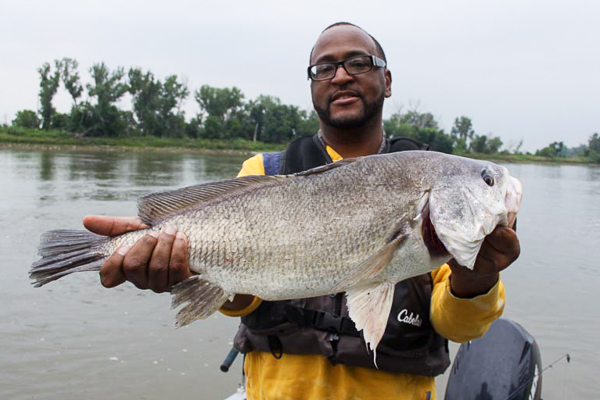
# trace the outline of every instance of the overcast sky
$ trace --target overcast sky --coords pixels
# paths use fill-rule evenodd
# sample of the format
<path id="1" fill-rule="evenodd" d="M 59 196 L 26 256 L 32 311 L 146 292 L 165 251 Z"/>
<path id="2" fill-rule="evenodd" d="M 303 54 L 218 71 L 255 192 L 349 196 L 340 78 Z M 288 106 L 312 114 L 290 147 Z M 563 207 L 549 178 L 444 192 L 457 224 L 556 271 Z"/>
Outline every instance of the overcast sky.
<path id="1" fill-rule="evenodd" d="M 600 1 L 596 0 L 409 1 L 237 1 L 164 1 L 104 0 L 100 1 L 0 0 L 0 122 L 10 123 L 18 110 L 38 108 L 39 75 L 36 70 L 44 63 L 67 56 L 79 60 L 82 79 L 89 82 L 89 69 L 94 63 L 105 62 L 110 68 L 135 66 L 151 71 L 160 79 L 172 74 L 183 77 L 192 91 L 205 84 L 217 87 L 239 86 L 248 100 L 262 94 L 278 97 L 285 103 L 308 109 L 312 107 L 306 73 L 309 52 L 321 30 L 333 22 L 350 21 L 362 27 L 378 39 L 384 48 L 393 77 L 392 96 L 385 104 L 384 118 L 398 110 L 418 106 L 420 112 L 432 112 L 448 132 L 455 118 L 464 115 L 471 118 L 476 133 L 500 136 L 508 148 L 523 140 L 523 150 L 534 151 L 554 141 L 564 141 L 570 148 L 586 142 L 594 132 L 600 132 Z M 54 105 L 61 113 L 70 111 L 70 97 L 60 88 Z M 184 106 L 189 119 L 199 110 L 191 95 Z"/>

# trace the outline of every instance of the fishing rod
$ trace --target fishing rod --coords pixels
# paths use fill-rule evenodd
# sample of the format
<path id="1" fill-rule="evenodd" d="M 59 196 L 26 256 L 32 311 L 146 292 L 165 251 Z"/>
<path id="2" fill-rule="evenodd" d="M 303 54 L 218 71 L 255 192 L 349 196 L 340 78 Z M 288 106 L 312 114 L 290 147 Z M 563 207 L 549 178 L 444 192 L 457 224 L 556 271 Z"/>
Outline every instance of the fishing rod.
<path id="1" fill-rule="evenodd" d="M 518 387 L 511 393 L 505 398 L 502 400 L 509 400 L 513 398 L 513 397 L 521 392 L 521 390 L 528 386 L 534 379 L 538 378 L 537 374 L 531 378 Z M 571 358 L 569 354 L 567 353 L 565 354 L 541 370 L 540 377 L 543 373 L 543 372 L 550 368 L 551 368 L 556 364 L 564 359 L 566 359 L 567 363 L 570 363 Z"/>

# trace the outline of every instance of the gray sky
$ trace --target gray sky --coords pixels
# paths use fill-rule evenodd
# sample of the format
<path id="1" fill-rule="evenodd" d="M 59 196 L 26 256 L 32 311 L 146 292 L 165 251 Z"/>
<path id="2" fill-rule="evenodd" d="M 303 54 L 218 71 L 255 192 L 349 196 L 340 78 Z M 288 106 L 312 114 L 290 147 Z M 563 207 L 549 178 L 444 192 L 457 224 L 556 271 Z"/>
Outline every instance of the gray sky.
<path id="1" fill-rule="evenodd" d="M 239 86 L 249 100 L 261 94 L 277 96 L 284 102 L 308 109 L 312 107 L 306 73 L 309 52 L 321 30 L 333 22 L 350 21 L 362 27 L 378 39 L 384 48 L 393 77 L 393 97 L 386 102 L 384 116 L 418 105 L 419 111 L 432 113 L 439 119 L 441 127 L 449 131 L 456 117 L 464 115 L 472 119 L 476 133 L 500 136 L 508 148 L 524 141 L 522 150 L 534 151 L 554 141 L 564 141 L 570 148 L 586 142 L 592 134 L 600 131 L 600 0 L 410 1 L 301 1 L 167 1 L 104 0 L 100 1 L 0 0 L 0 122 L 10 122 L 19 109 L 37 109 L 39 84 L 38 68 L 45 62 L 64 57 L 77 58 L 84 83 L 90 80 L 88 70 L 93 64 L 104 61 L 110 68 L 135 66 L 151 71 L 161 79 L 173 73 L 183 77 L 192 91 L 205 84 L 217 87 Z M 70 111 L 70 97 L 60 88 L 54 105 L 61 113 Z M 189 118 L 199 110 L 191 95 L 184 107 Z"/>

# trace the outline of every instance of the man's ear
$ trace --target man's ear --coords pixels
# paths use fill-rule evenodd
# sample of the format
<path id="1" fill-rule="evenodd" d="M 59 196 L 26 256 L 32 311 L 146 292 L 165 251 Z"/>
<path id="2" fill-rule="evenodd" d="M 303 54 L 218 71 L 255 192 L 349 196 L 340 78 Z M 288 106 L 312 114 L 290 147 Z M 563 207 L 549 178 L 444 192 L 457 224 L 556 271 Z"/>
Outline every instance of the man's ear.
<path id="1" fill-rule="evenodd" d="M 391 97 L 392 93 L 391 89 L 392 77 L 391 71 L 387 70 L 389 69 L 384 69 L 384 76 L 386 88 L 385 91 L 385 97 L 387 98 Z"/>

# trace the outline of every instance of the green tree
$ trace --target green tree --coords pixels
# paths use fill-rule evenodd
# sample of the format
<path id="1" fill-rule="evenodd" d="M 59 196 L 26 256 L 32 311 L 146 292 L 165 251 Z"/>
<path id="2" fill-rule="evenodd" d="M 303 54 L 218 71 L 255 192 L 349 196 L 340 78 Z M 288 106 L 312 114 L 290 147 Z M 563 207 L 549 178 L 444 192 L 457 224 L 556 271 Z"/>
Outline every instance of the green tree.
<path id="1" fill-rule="evenodd" d="M 451 130 L 451 136 L 457 139 L 462 139 L 466 142 L 472 139 L 474 135 L 474 131 L 472 128 L 472 122 L 470 118 L 463 116 L 459 117 L 461 118 L 456 118 L 453 126 Z"/>
<path id="2" fill-rule="evenodd" d="M 203 132 L 202 121 L 202 117 L 203 116 L 199 115 L 197 116 L 192 118 L 185 126 L 185 134 L 187 137 L 194 138 L 194 139 L 202 136 Z"/>
<path id="3" fill-rule="evenodd" d="M 61 113 L 55 112 L 52 117 L 51 123 L 51 127 L 52 129 L 61 130 L 68 130 L 70 123 L 70 115 L 68 114 Z"/>
<path id="4" fill-rule="evenodd" d="M 185 119 L 183 111 L 181 111 L 181 105 L 190 93 L 185 83 L 179 82 L 176 75 L 171 75 L 166 78 L 160 92 L 159 113 L 161 124 L 164 128 L 165 136 L 170 137 L 183 137 L 185 134 Z"/>
<path id="5" fill-rule="evenodd" d="M 554 142 L 549 145 L 549 147 L 553 149 L 555 153 L 556 156 L 561 157 L 566 157 L 567 149 L 567 148 L 562 141 L 560 142 Z"/>
<path id="6" fill-rule="evenodd" d="M 300 124 L 301 118 L 298 107 L 282 104 L 277 98 L 277 102 L 267 109 L 264 131 L 262 140 L 266 142 L 277 143 L 283 143 L 291 140 L 297 136 L 297 130 Z"/>
<path id="7" fill-rule="evenodd" d="M 535 154 L 540 156 L 553 158 L 556 157 L 566 157 L 568 149 L 563 142 L 553 142 L 539 151 L 538 149 Z"/>
<path id="8" fill-rule="evenodd" d="M 502 139 L 501 141 L 500 137 L 495 137 L 490 135 L 490 137 L 488 140 L 488 146 L 489 154 L 497 154 L 500 150 L 503 144 Z"/>
<path id="9" fill-rule="evenodd" d="M 320 126 L 318 116 L 315 110 L 308 112 L 305 109 L 300 112 L 301 119 L 300 123 L 298 127 L 297 136 L 300 137 L 306 136 L 313 135 L 319 130 Z"/>
<path id="10" fill-rule="evenodd" d="M 81 111 L 84 112 L 83 121 L 86 121 L 86 129 L 85 134 L 89 134 L 95 136 L 118 136 L 124 134 L 128 128 L 129 115 L 121 111 L 114 105 L 128 90 L 128 85 L 123 82 L 124 70 L 120 67 L 111 72 L 104 62 L 93 66 L 90 70 L 93 80 L 93 84 L 88 84 L 87 87 L 90 98 L 95 99 L 94 103 L 86 103 Z"/>
<path id="11" fill-rule="evenodd" d="M 420 113 L 416 110 L 412 110 L 400 116 L 400 123 L 412 126 L 419 128 L 429 128 L 438 129 L 438 124 L 434 116 L 430 113 Z"/>
<path id="12" fill-rule="evenodd" d="M 587 156 L 591 161 L 596 163 L 600 163 L 600 135 L 597 133 L 595 133 L 589 138 L 588 143 Z"/>
<path id="13" fill-rule="evenodd" d="M 199 104 L 202 114 L 207 114 L 204 124 L 204 134 L 207 138 L 216 139 L 222 139 L 230 137 L 228 126 L 231 128 L 232 124 L 239 128 L 239 122 L 240 118 L 243 114 L 243 94 L 237 87 L 229 88 L 214 88 L 204 84 L 200 89 L 195 92 L 195 99 Z M 233 119 L 233 121 L 228 120 Z"/>
<path id="14" fill-rule="evenodd" d="M 437 128 L 437 122 L 432 123 L 429 117 L 424 117 L 425 121 L 429 120 L 429 126 L 423 127 L 414 123 L 420 119 L 415 117 L 414 111 L 409 118 L 404 118 L 405 115 L 398 113 L 393 114 L 391 117 L 383 122 L 384 130 L 388 136 L 413 138 L 424 144 L 428 144 L 431 150 L 452 154 L 453 148 L 454 140 L 441 129 Z M 428 116 L 433 114 L 427 113 Z"/>
<path id="15" fill-rule="evenodd" d="M 243 105 L 244 94 L 236 87 L 231 88 L 214 88 L 204 84 L 199 90 L 195 92 L 195 98 L 199 105 L 201 110 L 205 111 L 208 115 L 220 118 L 223 122 L 235 111 L 242 107 Z"/>
<path id="16" fill-rule="evenodd" d="M 597 133 L 595 133 L 589 138 L 588 143 L 588 148 L 592 151 L 594 151 L 600 153 L 600 135 Z"/>
<path id="17" fill-rule="evenodd" d="M 140 68 L 131 68 L 128 74 L 129 81 L 128 91 L 132 96 L 133 110 L 138 123 L 139 128 L 143 134 L 147 135 L 160 136 L 163 130 L 159 123 L 160 93 L 162 87 L 161 83 L 155 79 L 153 74 L 149 71 L 144 74 Z"/>
<path id="18" fill-rule="evenodd" d="M 73 106 L 77 107 L 77 99 L 81 97 L 83 91 L 83 87 L 80 83 L 80 79 L 78 71 L 78 63 L 75 59 L 67 58 L 63 58 L 60 63 L 61 67 L 61 75 L 63 84 L 65 88 L 71 96 L 73 101 Z"/>
<path id="19" fill-rule="evenodd" d="M 21 110 L 23 111 L 18 111 L 15 118 L 12 122 L 12 127 L 19 127 L 31 129 L 39 129 L 41 122 L 39 118 L 37 113 L 31 110 Z"/>
<path id="20" fill-rule="evenodd" d="M 253 124 L 253 131 L 252 140 L 255 141 L 262 138 L 262 133 L 265 121 L 265 115 L 268 109 L 271 108 L 274 103 L 280 100 L 269 96 L 261 95 L 255 100 L 249 101 L 246 105 L 246 110 L 248 114 L 250 123 Z"/>
<path id="21" fill-rule="evenodd" d="M 536 151 L 535 155 L 549 158 L 553 158 L 556 157 L 556 151 L 552 147 L 548 146 Z"/>
<path id="22" fill-rule="evenodd" d="M 498 137 L 483 135 L 475 135 L 472 139 L 469 146 L 470 150 L 477 153 L 488 154 L 497 154 L 502 145 L 502 140 Z"/>
<path id="23" fill-rule="evenodd" d="M 45 63 L 37 70 L 40 75 L 40 90 L 39 94 L 40 104 L 40 112 L 42 120 L 42 129 L 50 129 L 53 115 L 56 111 L 52 104 L 52 100 L 57 91 L 60 81 L 60 73 L 61 65 L 59 61 L 55 61 L 56 67 L 52 73 L 50 63 Z"/>

